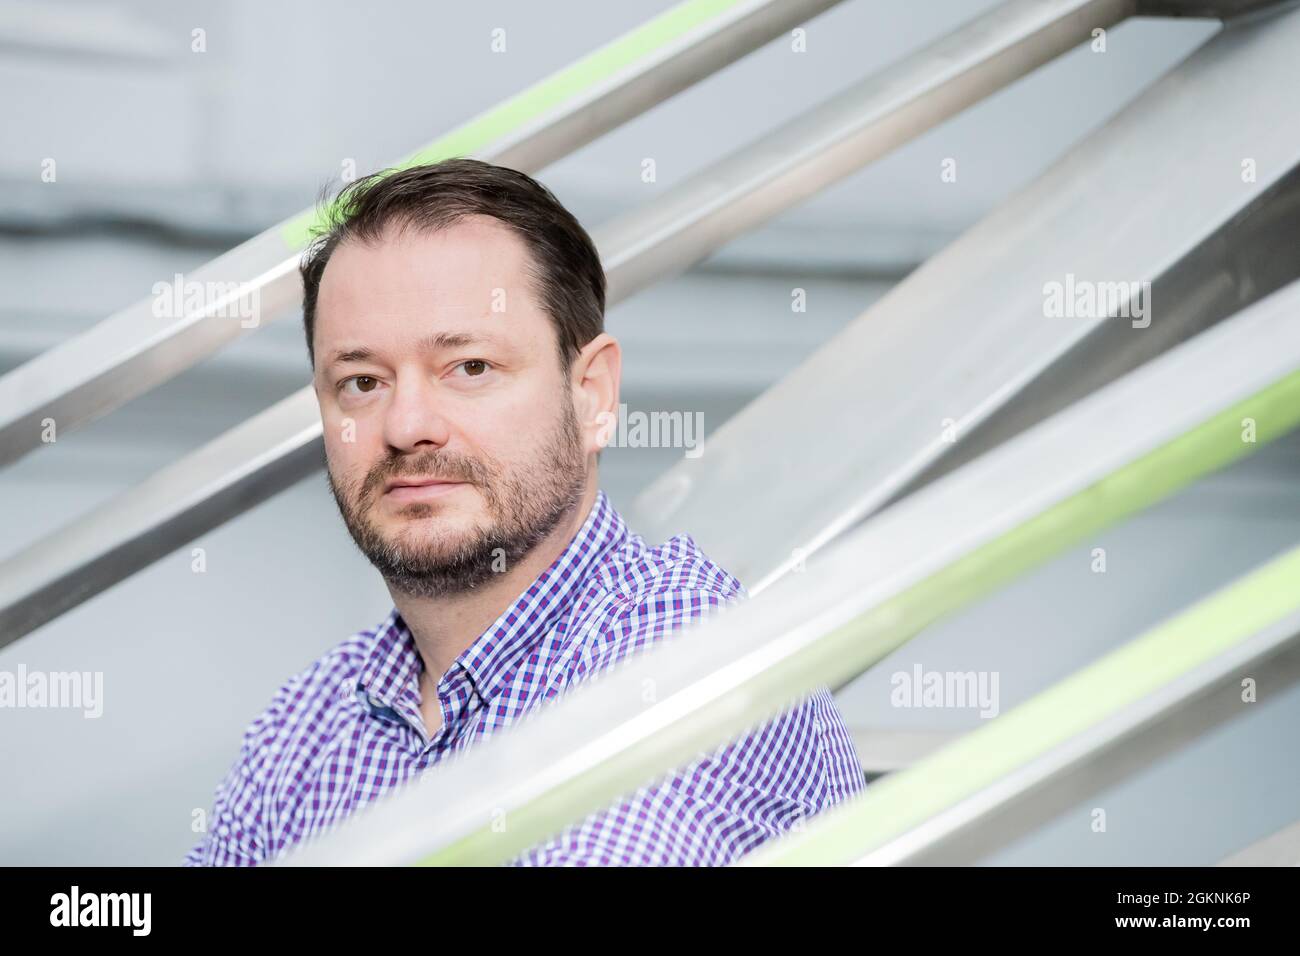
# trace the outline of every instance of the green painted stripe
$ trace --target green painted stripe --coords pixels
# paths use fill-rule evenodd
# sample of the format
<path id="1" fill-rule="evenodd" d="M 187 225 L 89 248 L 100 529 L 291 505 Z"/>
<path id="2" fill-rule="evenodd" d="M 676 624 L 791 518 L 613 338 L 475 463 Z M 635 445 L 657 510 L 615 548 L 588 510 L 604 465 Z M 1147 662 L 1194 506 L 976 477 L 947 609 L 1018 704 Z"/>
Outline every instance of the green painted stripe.
<path id="1" fill-rule="evenodd" d="M 489 823 L 418 861 L 423 865 L 488 865 L 506 861 L 584 815 L 633 790 L 670 768 L 694 758 L 700 750 L 714 747 L 754 723 L 771 717 L 794 699 L 822 683 L 842 687 L 936 620 L 969 604 L 1093 532 L 1156 503 L 1200 477 L 1244 457 L 1300 424 L 1300 371 L 1287 376 L 1041 513 L 827 635 L 792 661 L 754 677 L 723 700 L 712 702 L 647 742 L 635 746 L 559 786 L 528 805 L 508 809 L 509 827 L 496 833 Z M 1242 441 L 1242 421 L 1248 417 L 1256 422 L 1256 443 Z"/>
<path id="2" fill-rule="evenodd" d="M 411 154 L 393 167 L 390 171 L 458 156 L 471 156 L 516 130 L 570 101 L 581 97 L 592 87 L 641 60 L 648 58 L 704 23 L 725 14 L 745 0 L 689 0 L 676 6 Z M 313 208 L 284 223 L 281 229 L 282 240 L 290 250 L 303 249 L 326 218 L 326 211 Z"/>
<path id="3" fill-rule="evenodd" d="M 772 842 L 744 859 L 744 865 L 843 865 L 858 859 L 1119 712 L 1237 646 L 1300 609 L 1300 548 L 1296 548 L 1085 668 L 1013 710 L 900 773 L 878 782 L 860 797 L 815 819 L 803 833 Z"/>

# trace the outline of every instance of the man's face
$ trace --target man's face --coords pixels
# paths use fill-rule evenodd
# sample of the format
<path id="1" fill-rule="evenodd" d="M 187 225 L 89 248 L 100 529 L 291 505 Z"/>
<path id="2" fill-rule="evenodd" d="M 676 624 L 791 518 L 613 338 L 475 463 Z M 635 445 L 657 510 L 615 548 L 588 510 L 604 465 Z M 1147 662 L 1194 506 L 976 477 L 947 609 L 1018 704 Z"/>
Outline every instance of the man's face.
<path id="1" fill-rule="evenodd" d="M 434 596 L 464 591 L 511 567 L 557 526 L 585 494 L 589 460 L 575 415 L 569 378 L 561 369 L 554 326 L 534 300 L 526 271 L 530 262 L 523 242 L 498 221 L 477 215 L 433 234 L 394 230 L 373 245 L 347 241 L 335 249 L 320 283 L 315 324 L 315 385 L 321 409 L 330 486 L 352 538 L 391 585 L 411 595 Z M 400 485 L 442 478 L 443 485 Z"/>

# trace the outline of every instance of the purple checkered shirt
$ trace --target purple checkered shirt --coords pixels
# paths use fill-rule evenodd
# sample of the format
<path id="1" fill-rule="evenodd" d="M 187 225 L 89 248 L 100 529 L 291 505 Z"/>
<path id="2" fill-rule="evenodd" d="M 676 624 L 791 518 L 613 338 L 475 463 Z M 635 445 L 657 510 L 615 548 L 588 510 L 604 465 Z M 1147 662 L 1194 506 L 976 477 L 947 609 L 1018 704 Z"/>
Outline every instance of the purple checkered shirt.
<path id="1" fill-rule="evenodd" d="M 448 757 L 516 722 L 591 676 L 608 670 L 670 632 L 718 611 L 745 592 L 737 579 L 707 559 L 684 533 L 653 549 L 629 529 L 601 490 L 569 546 L 451 666 L 437 684 L 443 726 L 430 738 L 420 714 L 419 674 L 424 666 L 408 629 L 395 608 L 376 629 L 361 631 L 286 683 L 246 731 L 239 757 L 217 790 L 208 832 L 186 857 L 185 865 L 250 865 L 275 857 Z M 864 778 L 855 749 L 828 689 L 822 687 L 745 736 L 707 753 L 603 810 L 592 814 L 511 861 L 518 865 L 718 865 L 728 863 L 806 818 L 863 790 Z"/>

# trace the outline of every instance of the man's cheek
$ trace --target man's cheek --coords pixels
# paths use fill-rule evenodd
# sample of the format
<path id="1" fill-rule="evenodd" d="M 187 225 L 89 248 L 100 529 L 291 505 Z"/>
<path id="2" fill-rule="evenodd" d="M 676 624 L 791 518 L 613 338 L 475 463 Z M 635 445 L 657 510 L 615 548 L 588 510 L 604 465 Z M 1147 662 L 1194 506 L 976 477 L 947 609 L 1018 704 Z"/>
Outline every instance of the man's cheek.
<path id="1" fill-rule="evenodd" d="M 476 452 L 476 457 L 486 468 L 498 467 L 507 472 L 515 470 L 519 463 L 530 461 L 535 456 L 535 445 L 545 433 L 545 428 L 530 419 L 521 417 L 509 428 L 495 437 L 493 441 L 480 444 Z"/>
<path id="2" fill-rule="evenodd" d="M 359 464 L 353 464 L 345 460 L 335 459 L 330 465 L 335 484 L 341 489 L 355 508 L 367 505 L 374 496 L 367 488 L 367 471 Z"/>

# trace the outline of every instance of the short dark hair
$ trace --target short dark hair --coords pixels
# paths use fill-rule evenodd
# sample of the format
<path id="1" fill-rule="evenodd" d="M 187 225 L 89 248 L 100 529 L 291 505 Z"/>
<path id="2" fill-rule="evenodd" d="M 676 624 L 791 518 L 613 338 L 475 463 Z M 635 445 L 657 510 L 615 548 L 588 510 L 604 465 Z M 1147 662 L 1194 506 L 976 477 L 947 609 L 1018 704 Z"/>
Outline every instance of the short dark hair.
<path id="1" fill-rule="evenodd" d="M 578 351 L 604 330 L 606 277 L 593 241 L 578 221 L 545 186 L 520 171 L 469 158 L 452 158 L 431 164 L 381 171 L 351 182 L 323 210 L 321 223 L 299 266 L 304 290 L 303 314 L 309 359 L 314 366 L 313 336 L 319 285 L 333 251 L 346 240 L 374 241 L 390 226 L 402 226 L 435 232 L 474 214 L 493 217 L 511 228 L 526 244 L 531 261 L 529 272 L 535 294 L 556 328 L 561 368 L 567 373 Z"/>

